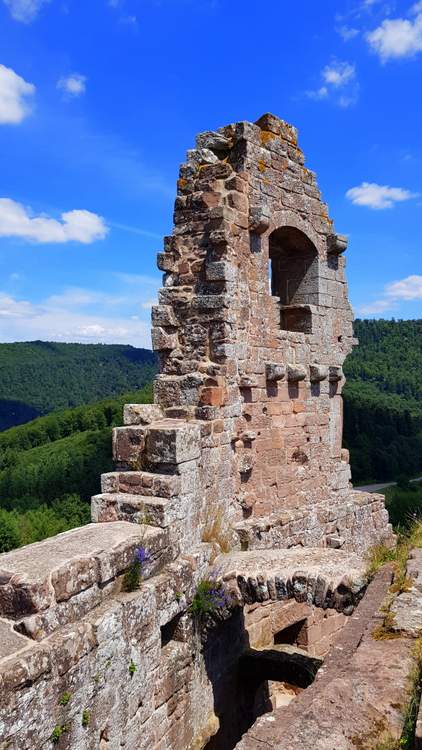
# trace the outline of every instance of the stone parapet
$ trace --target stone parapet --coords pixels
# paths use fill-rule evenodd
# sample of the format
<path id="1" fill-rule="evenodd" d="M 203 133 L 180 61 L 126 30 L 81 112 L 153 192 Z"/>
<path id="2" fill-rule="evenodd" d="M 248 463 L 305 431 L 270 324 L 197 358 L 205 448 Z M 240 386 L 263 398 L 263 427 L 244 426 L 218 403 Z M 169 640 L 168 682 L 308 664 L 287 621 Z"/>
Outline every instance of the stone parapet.
<path id="1" fill-rule="evenodd" d="M 77 620 L 100 603 L 107 597 L 119 591 L 121 586 L 122 574 L 133 560 L 136 548 L 143 545 L 148 548 L 149 557 L 144 573 L 145 577 L 156 574 L 166 563 L 171 561 L 171 550 L 165 530 L 146 526 L 142 527 L 120 521 L 116 523 L 93 524 L 66 532 L 44 541 L 27 546 L 0 556 L 0 617 L 12 619 L 19 631 L 39 640 L 57 629 Z"/>

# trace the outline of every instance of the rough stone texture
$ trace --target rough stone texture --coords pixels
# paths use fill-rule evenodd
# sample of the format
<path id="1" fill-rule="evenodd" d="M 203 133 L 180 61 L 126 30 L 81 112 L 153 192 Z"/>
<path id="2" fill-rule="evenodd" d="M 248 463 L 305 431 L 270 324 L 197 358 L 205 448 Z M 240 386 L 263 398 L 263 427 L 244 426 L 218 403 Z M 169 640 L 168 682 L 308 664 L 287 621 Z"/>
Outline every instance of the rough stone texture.
<path id="1" fill-rule="evenodd" d="M 329 650 L 336 635 L 340 631 L 347 621 L 347 616 L 332 609 L 323 609 L 307 603 L 294 600 L 278 601 L 267 600 L 267 601 L 244 606 L 245 627 L 250 647 L 257 649 L 274 649 L 276 640 L 279 644 L 285 640 L 288 629 L 297 624 L 302 624 L 292 640 L 291 634 L 289 642 L 293 641 L 295 645 L 305 649 L 308 654 L 319 657 L 324 657 Z"/>
<path id="2" fill-rule="evenodd" d="M 114 454 L 118 467 L 127 470 L 181 474 L 185 463 L 190 461 L 196 484 L 194 496 L 182 492 L 180 497 L 191 505 L 187 520 L 189 544 L 197 544 L 216 513 L 224 517 L 225 533 L 242 548 L 284 548 L 299 544 L 314 547 L 336 546 L 361 553 L 378 540 L 393 541 L 382 497 L 351 491 L 348 453 L 342 450 L 342 412 L 343 362 L 355 343 L 344 271 L 345 236 L 337 235 L 312 173 L 304 165 L 295 128 L 267 113 L 255 123 L 242 122 L 197 136 L 197 145 L 180 169 L 172 235 L 166 238 L 157 263 L 165 273 L 158 303 L 152 311 L 153 343 L 158 355 L 160 371 L 154 384 L 155 405 L 125 407 L 125 426 L 114 431 Z M 107 519 L 111 500 L 106 496 L 104 514 L 95 501 L 95 520 Z M 116 499 L 115 516 L 128 519 L 127 510 Z M 137 493 L 117 485 L 104 491 Z M 175 529 L 175 538 L 180 543 L 180 528 Z"/>
<path id="3" fill-rule="evenodd" d="M 260 713 L 296 694 L 277 673 L 290 660 L 260 653 L 261 677 L 241 667 L 246 648 L 278 649 L 277 639 L 289 638 L 311 656 L 325 656 L 335 638 L 349 635 L 309 689 L 286 708 L 293 720 L 278 734 L 283 722 L 275 712 L 268 724 L 277 730 L 274 737 L 258 722 L 269 747 L 282 735 L 284 748 L 333 748 L 323 742 L 336 726 L 335 750 L 344 750 L 339 712 L 347 706 L 347 718 L 361 712 L 360 732 L 379 716 L 377 702 L 386 709 L 384 720 L 396 730 L 401 721 L 388 702 L 400 701 L 410 664 L 408 640 L 373 644 L 367 633 L 354 655 L 370 612 L 378 603 L 379 587 L 353 610 L 364 589 L 364 564 L 358 556 L 376 542 L 394 542 L 382 496 L 352 491 L 348 451 L 342 450 L 342 363 L 355 343 L 342 254 L 348 242 L 334 230 L 312 172 L 305 168 L 295 128 L 267 113 L 255 123 L 242 122 L 199 135 L 180 170 L 172 236 L 166 237 L 157 262 L 164 275 L 158 303 L 152 310 L 152 338 L 159 362 L 152 405 L 126 405 L 122 427 L 113 430 L 113 453 L 117 470 L 102 476 L 102 492 L 92 499 L 92 525 L 0 557 L 0 750 L 37 750 L 51 747 L 53 729 L 60 734 L 59 750 L 204 750 L 231 750 Z M 216 566 L 238 598 L 207 623 L 194 623 L 189 608 L 198 585 Z M 149 553 L 139 590 L 123 594 L 120 583 L 138 545 Z M 302 699 L 311 719 L 303 723 Z M 316 690 L 316 711 L 309 711 Z M 350 680 L 360 689 L 350 692 Z"/>
<path id="4" fill-rule="evenodd" d="M 55 537 L 0 555 L 0 615 L 17 620 L 21 631 L 37 639 L 41 639 L 58 628 L 76 620 L 120 587 L 119 577 L 133 559 L 135 549 L 140 546 L 147 546 L 150 557 L 144 571 L 145 578 L 157 572 L 171 560 L 167 534 L 160 529 L 147 526 L 143 527 L 120 521 L 112 524 L 92 524 L 63 533 Z"/>
<path id="5" fill-rule="evenodd" d="M 385 739 L 386 734 L 399 739 L 403 726 L 402 706 L 406 705 L 408 698 L 408 678 L 413 662 L 411 654 L 413 643 L 407 638 L 384 640 L 374 640 L 371 634 L 380 621 L 378 609 L 387 595 L 392 573 L 387 568 L 377 575 L 364 598 L 341 632 L 312 685 L 287 706 L 259 719 L 236 747 L 240 750 L 258 750 L 264 747 L 287 750 L 342 750 L 369 749 L 377 746 L 377 740 Z"/>
<path id="6" fill-rule="evenodd" d="M 266 550 L 250 552 L 241 552 L 220 556 L 215 563 L 216 569 L 229 588 L 239 600 L 248 603 L 294 598 L 298 601 L 325 608 L 331 608 L 351 614 L 357 600 L 361 595 L 366 584 L 365 563 L 356 553 L 318 549 L 297 548 L 286 550 Z"/>

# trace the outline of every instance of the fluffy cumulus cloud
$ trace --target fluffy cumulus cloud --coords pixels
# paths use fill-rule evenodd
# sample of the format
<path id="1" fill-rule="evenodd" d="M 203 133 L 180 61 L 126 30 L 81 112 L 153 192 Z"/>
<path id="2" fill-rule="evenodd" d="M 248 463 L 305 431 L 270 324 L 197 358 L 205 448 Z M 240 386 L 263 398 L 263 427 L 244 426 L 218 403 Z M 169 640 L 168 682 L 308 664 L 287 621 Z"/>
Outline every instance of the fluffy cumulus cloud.
<path id="1" fill-rule="evenodd" d="M 57 88 L 63 91 L 67 96 L 75 98 L 80 96 L 85 93 L 86 89 L 86 77 L 78 73 L 74 73 L 66 77 L 61 78 L 57 83 Z"/>
<path id="2" fill-rule="evenodd" d="M 356 205 L 363 206 L 378 210 L 387 209 L 393 207 L 395 203 L 409 200 L 418 196 L 404 188 L 379 185 L 375 183 L 364 182 L 359 186 L 353 187 L 346 192 L 346 196 L 350 201 Z"/>
<path id="3" fill-rule="evenodd" d="M 422 275 L 418 275 L 414 274 L 400 280 L 394 281 L 386 285 L 381 298 L 359 308 L 359 313 L 363 315 L 372 314 L 379 314 L 390 310 L 394 310 L 400 302 L 422 300 Z"/>
<path id="4" fill-rule="evenodd" d="M 51 0 L 3 0 L 4 4 L 9 8 L 12 17 L 17 21 L 28 23 L 32 22 L 35 18 L 43 5 L 44 5 Z"/>
<path id="5" fill-rule="evenodd" d="M 334 61 L 324 67 L 321 73 L 321 85 L 316 89 L 305 92 L 310 99 L 318 100 L 331 99 L 341 107 L 348 107 L 357 102 L 359 91 L 359 86 L 356 75 L 356 69 L 354 65 L 350 63 L 341 61 Z"/>
<path id="6" fill-rule="evenodd" d="M 14 237 L 37 243 L 64 243 L 72 241 L 89 244 L 97 240 L 104 239 L 109 231 L 102 217 L 87 210 L 73 210 L 61 214 L 61 220 L 56 219 L 45 216 L 32 216 L 31 211 L 19 203 L 7 198 L 0 198 L 0 237 Z"/>
<path id="7" fill-rule="evenodd" d="M 413 57 L 418 53 L 422 51 L 422 2 L 418 2 L 412 7 L 408 18 L 402 18 L 386 19 L 375 29 L 366 35 L 367 42 L 373 51 L 378 54 L 383 62 L 394 59 Z"/>
<path id="8" fill-rule="evenodd" d="M 30 101 L 35 92 L 35 86 L 27 82 L 12 69 L 0 64 L 0 124 L 19 124 L 31 111 Z"/>

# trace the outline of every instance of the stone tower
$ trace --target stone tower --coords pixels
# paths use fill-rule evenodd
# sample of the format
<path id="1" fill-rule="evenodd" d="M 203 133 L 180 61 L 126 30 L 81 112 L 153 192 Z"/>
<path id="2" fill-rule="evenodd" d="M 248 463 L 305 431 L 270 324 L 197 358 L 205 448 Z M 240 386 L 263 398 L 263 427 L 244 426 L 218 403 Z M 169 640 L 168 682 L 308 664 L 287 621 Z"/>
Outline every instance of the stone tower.
<path id="1" fill-rule="evenodd" d="M 125 406 L 123 427 L 114 429 L 113 446 L 116 470 L 102 476 L 102 493 L 92 498 L 92 523 L 0 556 L 0 750 L 44 750 L 54 744 L 63 749 L 211 750 L 274 747 L 365 747 L 375 728 L 392 726 L 395 738 L 401 731 L 409 683 L 411 638 L 376 642 L 371 635 L 380 622 L 378 610 L 391 584 L 391 569 L 385 569 L 370 585 L 359 615 L 354 616 L 314 685 L 281 711 L 254 723 L 263 710 L 278 706 L 274 681 L 309 685 L 309 661 L 305 684 L 297 682 L 298 664 L 293 653 L 293 671 L 282 673 L 277 644 L 307 648 L 309 655 L 324 658 L 365 591 L 367 563 L 361 553 L 374 543 L 393 541 L 383 496 L 352 491 L 347 451 L 342 450 L 342 363 L 353 346 L 352 318 L 344 275 L 345 238 L 335 234 L 312 173 L 305 169 L 293 128 L 270 114 L 253 123 L 241 123 L 200 135 L 180 173 L 173 231 L 158 259 L 165 278 L 153 316 L 153 341 L 161 368 L 155 380 L 155 404 Z M 217 579 L 225 591 L 206 622 L 192 606 L 201 590 L 214 591 Z M 126 573 L 139 563 L 143 560 L 136 583 L 128 587 Z M 394 643 L 395 652 L 378 650 Z"/>
<path id="2" fill-rule="evenodd" d="M 127 407 L 126 426 L 115 431 L 115 452 L 118 468 L 146 470 L 182 478 L 184 503 L 180 502 L 172 529 L 184 548 L 223 528 L 227 546 L 245 549 L 295 546 L 330 546 L 361 550 L 389 535 L 388 516 L 379 498 L 351 490 L 348 452 L 342 448 L 342 413 L 343 361 L 354 345 L 352 315 L 344 273 L 347 238 L 336 233 L 316 183 L 315 175 L 304 166 L 304 157 L 297 144 L 297 130 L 269 113 L 255 123 L 243 122 L 201 134 L 180 170 L 174 216 L 174 232 L 165 241 L 157 263 L 165 275 L 157 306 L 152 311 L 152 340 L 159 359 L 159 372 L 154 383 L 155 407 Z M 104 491 L 122 492 L 115 475 L 104 480 Z M 109 501 L 97 517 L 108 517 Z"/>

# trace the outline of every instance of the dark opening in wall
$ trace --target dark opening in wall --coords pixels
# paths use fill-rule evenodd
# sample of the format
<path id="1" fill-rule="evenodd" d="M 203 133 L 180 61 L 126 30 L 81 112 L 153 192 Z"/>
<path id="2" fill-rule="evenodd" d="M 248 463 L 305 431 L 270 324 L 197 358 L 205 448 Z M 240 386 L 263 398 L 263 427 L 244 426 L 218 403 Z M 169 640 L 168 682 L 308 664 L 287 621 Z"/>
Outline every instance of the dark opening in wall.
<path id="1" fill-rule="evenodd" d="M 179 624 L 181 619 L 181 615 L 179 614 L 167 623 L 160 628 L 161 634 L 161 648 L 165 647 L 169 642 L 173 640 L 177 640 L 176 635 Z"/>
<path id="2" fill-rule="evenodd" d="M 307 619 L 303 619 L 285 628 L 274 635 L 274 644 L 285 644 L 303 646 L 307 645 Z"/>
<path id="3" fill-rule="evenodd" d="M 272 232 L 269 238 L 270 288 L 272 296 L 279 297 L 281 314 L 280 324 L 282 329 L 307 333 L 312 333 L 312 312 L 311 305 L 317 305 L 319 301 L 318 276 L 318 253 L 313 243 L 304 233 L 293 227 L 283 227 Z"/>

